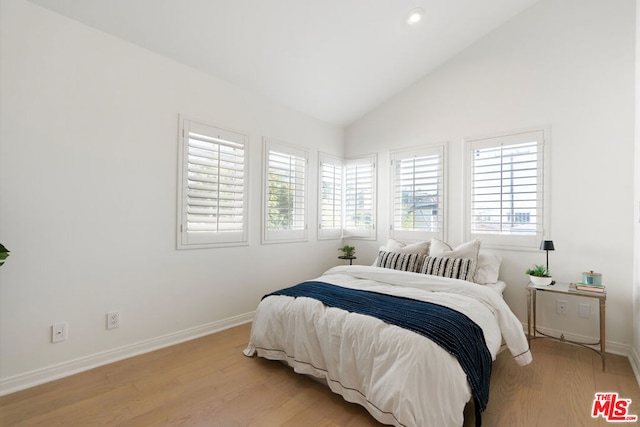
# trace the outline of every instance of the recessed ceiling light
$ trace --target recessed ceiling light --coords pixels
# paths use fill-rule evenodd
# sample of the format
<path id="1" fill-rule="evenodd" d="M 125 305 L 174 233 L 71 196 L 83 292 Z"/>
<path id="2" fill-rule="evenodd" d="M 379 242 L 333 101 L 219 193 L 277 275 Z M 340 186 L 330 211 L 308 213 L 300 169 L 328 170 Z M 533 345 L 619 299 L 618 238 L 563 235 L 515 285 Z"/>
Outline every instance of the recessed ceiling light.
<path id="1" fill-rule="evenodd" d="M 407 14 L 406 23 L 409 25 L 415 25 L 419 23 L 422 19 L 424 15 L 425 12 L 423 8 L 419 7 L 417 7 L 410 11 L 408 15 Z"/>

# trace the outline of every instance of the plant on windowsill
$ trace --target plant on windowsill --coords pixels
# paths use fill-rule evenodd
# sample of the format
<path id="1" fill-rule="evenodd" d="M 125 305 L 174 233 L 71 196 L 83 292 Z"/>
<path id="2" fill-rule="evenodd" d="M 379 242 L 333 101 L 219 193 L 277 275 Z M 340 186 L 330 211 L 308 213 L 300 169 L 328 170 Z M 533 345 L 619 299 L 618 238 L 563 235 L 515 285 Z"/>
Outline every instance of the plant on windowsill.
<path id="1" fill-rule="evenodd" d="M 552 278 L 549 272 L 545 266 L 541 265 L 535 265 L 534 268 L 526 270 L 526 274 L 529 275 L 530 280 L 533 284 L 541 286 L 550 285 L 552 282 Z"/>
<path id="2" fill-rule="evenodd" d="M 4 264 L 4 260 L 9 256 L 9 252 L 10 252 L 4 245 L 0 244 L 0 266 Z"/>
<path id="3" fill-rule="evenodd" d="M 346 245 L 338 249 L 338 250 L 343 252 L 343 256 L 347 258 L 350 258 L 354 256 L 355 252 L 355 247 L 353 246 Z"/>

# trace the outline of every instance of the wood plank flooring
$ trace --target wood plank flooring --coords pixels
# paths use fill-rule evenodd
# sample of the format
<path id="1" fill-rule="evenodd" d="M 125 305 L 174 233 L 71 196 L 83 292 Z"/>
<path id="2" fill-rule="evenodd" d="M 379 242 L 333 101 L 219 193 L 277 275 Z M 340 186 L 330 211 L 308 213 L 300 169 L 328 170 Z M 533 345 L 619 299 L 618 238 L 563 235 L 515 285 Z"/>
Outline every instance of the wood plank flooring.
<path id="1" fill-rule="evenodd" d="M 317 427 L 348 426 L 352 427 L 381 426 L 361 406 L 348 403 L 325 387 L 310 379 L 296 374 L 284 365 L 259 358 L 248 358 L 241 354 L 247 343 L 251 327 L 247 324 L 198 339 L 115 363 L 0 398 L 0 426 L 181 426 L 206 427 L 266 426 Z M 606 373 L 601 372 L 600 356 L 590 350 L 567 344 L 538 339 L 532 342 L 534 362 L 526 367 L 518 367 L 507 351 L 502 352 L 494 363 L 489 404 L 483 415 L 483 426 L 600 426 L 609 425 L 603 418 L 592 419 L 590 415 L 594 394 L 598 392 L 617 391 L 623 398 L 632 399 L 629 413 L 640 416 L 640 391 L 627 358 L 608 354 Z M 470 404 L 465 411 L 465 426 L 474 426 L 473 409 Z"/>

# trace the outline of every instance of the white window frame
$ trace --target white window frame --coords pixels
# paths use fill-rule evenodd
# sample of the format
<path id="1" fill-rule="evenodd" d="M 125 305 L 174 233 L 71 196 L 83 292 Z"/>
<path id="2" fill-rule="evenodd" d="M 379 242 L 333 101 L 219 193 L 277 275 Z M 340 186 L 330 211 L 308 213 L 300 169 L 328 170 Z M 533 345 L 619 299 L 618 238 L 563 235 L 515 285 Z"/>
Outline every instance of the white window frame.
<path id="1" fill-rule="evenodd" d="M 179 117 L 178 194 L 177 249 L 188 249 L 248 245 L 249 239 L 248 225 L 249 221 L 248 191 L 249 175 L 249 137 L 241 132 L 225 129 L 180 115 Z M 211 157 L 208 165 L 202 167 L 190 161 L 190 148 L 195 151 L 198 144 L 205 146 L 211 144 Z M 221 220 L 220 210 L 226 208 L 240 209 L 241 213 L 227 214 L 235 224 L 240 224 L 241 229 L 228 231 L 223 230 L 225 222 Z M 232 161 L 241 162 L 236 171 L 221 166 L 220 148 L 225 148 Z M 197 225 L 205 222 L 191 220 L 198 210 L 201 218 L 210 223 L 210 228 Z M 229 191 L 223 192 L 219 191 L 226 185 Z M 235 197 L 229 194 L 237 190 Z M 207 196 L 208 200 L 204 200 L 201 195 Z M 202 213 L 203 209 L 213 211 Z M 207 155 L 208 146 L 203 153 Z M 202 173 L 194 172 L 198 168 Z M 230 174 L 239 174 L 231 178 Z M 225 169 L 229 174 L 222 173 Z M 200 195 L 193 196 L 200 191 Z"/>
<path id="2" fill-rule="evenodd" d="M 550 130 L 548 126 L 471 138 L 465 139 L 465 236 L 467 240 L 480 238 L 485 246 L 502 249 L 529 250 L 538 250 L 543 237 L 550 235 L 550 189 L 551 185 L 550 176 Z M 537 146 L 536 170 L 536 204 L 535 213 L 529 215 L 535 215 L 536 227 L 535 232 L 527 235 L 503 232 L 483 233 L 472 230 L 473 202 L 473 184 L 474 150 L 496 148 L 502 146 L 511 146 L 515 144 L 522 144 L 535 141 Z"/>
<path id="3" fill-rule="evenodd" d="M 344 181 L 345 185 L 344 196 L 345 200 L 344 204 L 343 235 L 344 238 L 368 240 L 376 240 L 377 229 L 376 225 L 377 215 L 377 154 L 371 154 L 345 159 L 345 177 Z M 355 186 L 362 188 L 366 194 L 370 197 L 370 208 L 365 210 L 364 214 L 369 216 L 369 223 L 357 223 L 355 227 L 349 227 L 349 216 L 360 216 L 352 210 L 352 205 L 348 202 L 353 191 L 353 185 L 349 183 L 349 178 L 353 172 L 357 173 Z M 371 180 L 365 180 L 368 175 Z"/>
<path id="4" fill-rule="evenodd" d="M 390 151 L 390 176 L 389 207 L 390 211 L 389 216 L 390 237 L 400 240 L 429 240 L 434 237 L 443 240 L 445 239 L 445 230 L 447 214 L 446 204 L 447 198 L 446 185 L 447 143 L 436 144 Z M 418 228 L 414 229 L 405 229 L 396 222 L 396 217 L 402 214 L 402 208 L 398 207 L 398 198 L 404 197 L 397 193 L 401 185 L 401 178 L 398 173 L 397 167 L 400 162 L 407 161 L 411 162 L 415 160 L 421 161 L 425 159 L 436 160 L 437 175 L 434 181 L 437 188 L 437 215 L 435 229 L 427 230 Z M 433 174 L 425 170 L 407 174 L 405 169 L 404 187 L 407 187 L 407 179 L 415 181 L 422 181 L 426 186 L 425 177 L 419 175 L 426 173 Z M 435 184 L 433 179 L 428 179 L 428 184 L 431 188 Z M 410 191 L 414 191 L 416 187 L 412 187 Z"/>
<path id="5" fill-rule="evenodd" d="M 318 240 L 341 239 L 343 232 L 344 198 L 344 160 L 336 156 L 320 152 L 318 158 L 318 231 L 317 236 Z M 328 218 L 328 222 L 324 220 Z"/>
<path id="6" fill-rule="evenodd" d="M 263 197 L 262 242 L 263 244 L 307 241 L 308 217 L 308 199 L 309 187 L 308 183 L 309 167 L 309 154 L 307 149 L 305 148 L 268 138 L 263 138 Z M 269 223 L 269 187 L 270 153 L 278 153 L 299 160 L 298 167 L 302 165 L 304 170 L 301 177 L 300 175 L 294 176 L 294 180 L 298 182 L 302 187 L 300 195 L 302 201 L 293 209 L 298 209 L 298 214 L 303 216 L 302 225 L 291 229 L 273 229 Z"/>

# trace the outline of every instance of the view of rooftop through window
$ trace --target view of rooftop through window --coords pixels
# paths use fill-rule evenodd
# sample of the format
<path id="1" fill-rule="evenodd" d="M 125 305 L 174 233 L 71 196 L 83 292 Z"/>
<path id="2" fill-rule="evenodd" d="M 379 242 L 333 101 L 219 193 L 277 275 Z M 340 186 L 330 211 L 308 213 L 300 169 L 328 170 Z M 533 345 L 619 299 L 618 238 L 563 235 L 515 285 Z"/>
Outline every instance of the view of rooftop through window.
<path id="1" fill-rule="evenodd" d="M 442 169 L 442 158 L 440 154 L 416 157 L 402 158 L 394 161 L 394 190 L 393 229 L 398 230 L 410 230 L 439 231 L 442 222 L 440 217 L 441 213 L 440 205 L 441 201 Z"/>

